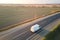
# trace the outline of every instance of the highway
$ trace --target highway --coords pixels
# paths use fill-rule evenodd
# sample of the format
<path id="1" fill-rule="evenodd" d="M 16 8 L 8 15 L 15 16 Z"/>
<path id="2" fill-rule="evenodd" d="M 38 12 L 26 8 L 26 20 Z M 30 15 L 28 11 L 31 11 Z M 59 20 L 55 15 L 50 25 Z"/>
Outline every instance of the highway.
<path id="1" fill-rule="evenodd" d="M 43 28 L 42 27 L 42 31 L 39 31 L 28 38 L 26 39 L 29 40 L 42 40 L 46 34 L 47 35 L 51 30 L 52 32 L 52 28 L 53 30 L 55 26 L 59 24 L 60 24 L 60 19 L 58 19 L 53 22 L 49 24 Z"/>
<path id="2" fill-rule="evenodd" d="M 38 40 L 38 38 L 40 38 L 40 36 L 37 36 L 39 33 L 41 33 L 41 35 L 44 35 L 44 33 L 48 33 L 50 29 L 52 29 L 52 27 L 50 28 L 50 26 L 52 26 L 52 24 L 51 23 L 53 23 L 54 26 L 54 23 L 58 24 L 58 22 L 60 23 L 60 13 L 52 14 L 52 15 L 47 16 L 43 18 L 38 19 L 34 21 L 25 24 L 27 24 L 20 25 L 16 27 L 3 32 L 0 32 L 0 40 Z M 43 28 L 35 33 L 33 33 L 30 31 L 31 26 L 35 24 L 39 24 Z M 55 21 L 59 20 L 58 22 Z M 48 29 L 48 32 L 47 29 Z M 43 32 L 43 31 L 45 31 Z M 51 24 L 51 25 L 50 24 Z M 47 28 L 46 28 L 47 27 Z M 47 32 L 46 32 L 47 31 Z M 36 39 L 35 39 L 36 38 Z M 40 40 L 40 39 L 39 40 Z"/>

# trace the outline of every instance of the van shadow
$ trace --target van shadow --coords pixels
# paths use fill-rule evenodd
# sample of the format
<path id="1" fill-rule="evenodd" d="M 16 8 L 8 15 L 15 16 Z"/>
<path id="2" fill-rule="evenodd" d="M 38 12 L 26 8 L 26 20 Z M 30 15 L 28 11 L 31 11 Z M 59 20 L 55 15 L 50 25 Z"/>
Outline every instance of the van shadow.
<path id="1" fill-rule="evenodd" d="M 35 32 L 38 36 L 39 37 L 43 37 L 49 33 L 51 31 L 49 31 L 45 29 L 41 29 Z"/>

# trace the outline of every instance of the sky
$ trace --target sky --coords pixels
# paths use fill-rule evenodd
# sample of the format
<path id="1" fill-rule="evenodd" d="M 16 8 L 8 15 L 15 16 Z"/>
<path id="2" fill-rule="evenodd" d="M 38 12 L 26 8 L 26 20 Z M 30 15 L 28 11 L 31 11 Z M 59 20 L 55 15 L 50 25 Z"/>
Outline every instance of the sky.
<path id="1" fill-rule="evenodd" d="M 0 0 L 0 4 L 60 4 L 60 0 Z"/>

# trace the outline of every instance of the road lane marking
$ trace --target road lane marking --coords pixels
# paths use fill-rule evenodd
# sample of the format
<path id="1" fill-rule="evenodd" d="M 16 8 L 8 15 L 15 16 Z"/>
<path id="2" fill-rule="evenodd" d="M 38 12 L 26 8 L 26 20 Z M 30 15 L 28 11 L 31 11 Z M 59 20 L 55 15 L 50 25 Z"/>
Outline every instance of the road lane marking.
<path id="1" fill-rule="evenodd" d="M 24 33 L 28 32 L 28 30 L 24 32 L 20 34 L 19 34 L 12 38 L 14 39 L 21 35 L 25 34 Z"/>

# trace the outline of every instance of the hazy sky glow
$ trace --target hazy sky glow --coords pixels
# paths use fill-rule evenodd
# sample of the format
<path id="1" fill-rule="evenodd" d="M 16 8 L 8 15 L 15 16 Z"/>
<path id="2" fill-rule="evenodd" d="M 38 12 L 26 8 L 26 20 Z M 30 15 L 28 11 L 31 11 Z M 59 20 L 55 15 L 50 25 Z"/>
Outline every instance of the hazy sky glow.
<path id="1" fill-rule="evenodd" d="M 0 0 L 0 4 L 60 4 L 60 0 Z"/>

